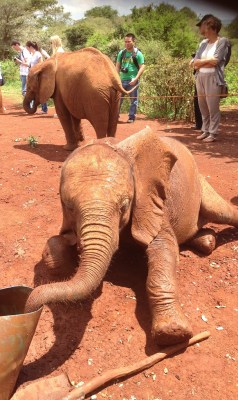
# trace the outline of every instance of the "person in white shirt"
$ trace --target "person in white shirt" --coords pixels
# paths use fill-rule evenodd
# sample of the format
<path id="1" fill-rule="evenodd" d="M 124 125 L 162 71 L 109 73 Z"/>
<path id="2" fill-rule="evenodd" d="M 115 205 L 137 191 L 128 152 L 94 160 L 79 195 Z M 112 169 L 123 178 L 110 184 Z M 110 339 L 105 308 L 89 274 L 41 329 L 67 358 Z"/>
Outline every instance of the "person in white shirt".
<path id="1" fill-rule="evenodd" d="M 24 97 L 26 93 L 27 79 L 28 74 L 29 70 L 29 65 L 30 53 L 25 47 L 21 46 L 20 42 L 17 40 L 13 40 L 11 43 L 12 50 L 13 49 L 18 52 L 18 54 L 14 59 L 15 63 L 19 65 L 20 73 L 20 77 L 22 85 L 22 94 Z"/>
<path id="2" fill-rule="evenodd" d="M 44 61 L 45 60 L 50 58 L 50 55 L 47 53 L 48 52 L 39 46 L 39 50 L 41 53 Z"/>
<path id="3" fill-rule="evenodd" d="M 30 68 L 39 63 L 43 62 L 43 57 L 36 42 L 31 41 L 27 41 L 26 46 L 31 55 L 29 62 L 29 68 Z M 40 114 L 47 114 L 48 112 L 48 108 L 47 103 L 44 103 L 40 105 L 42 109 L 39 113 Z"/>
<path id="4" fill-rule="evenodd" d="M 200 45 L 194 59 L 193 66 L 196 71 L 195 76 L 199 106 L 202 116 L 202 134 L 196 138 L 207 143 L 213 142 L 217 140 L 219 123 L 220 123 L 220 106 L 219 106 L 222 87 L 225 83 L 224 76 L 224 68 L 227 63 L 227 57 L 230 44 L 227 38 L 218 36 L 222 25 L 221 20 L 214 16 L 211 16 L 200 25 L 200 21 L 197 25 L 199 26 L 201 32 L 206 38 Z"/>

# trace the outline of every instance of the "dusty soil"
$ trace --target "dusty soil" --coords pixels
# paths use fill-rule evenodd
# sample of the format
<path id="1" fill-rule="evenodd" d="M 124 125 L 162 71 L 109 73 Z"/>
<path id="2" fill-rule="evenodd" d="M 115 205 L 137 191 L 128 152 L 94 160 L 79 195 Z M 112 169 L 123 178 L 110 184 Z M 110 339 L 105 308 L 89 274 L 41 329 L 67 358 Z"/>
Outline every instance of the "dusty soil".
<path id="1" fill-rule="evenodd" d="M 233 227 L 212 225 L 218 233 L 218 246 L 212 255 L 206 257 L 195 253 L 186 248 L 181 248 L 180 265 L 177 273 L 180 289 L 180 298 L 184 311 L 193 325 L 194 334 L 209 329 L 211 334 L 209 339 L 155 365 L 151 368 L 126 379 L 110 383 L 96 392 L 97 399 L 151 400 L 190 399 L 230 400 L 238 397 L 237 363 L 238 357 L 237 323 L 238 311 L 237 280 L 238 254 L 238 231 Z M 108 369 L 128 365 L 160 350 L 150 336 L 150 318 L 145 292 L 146 267 L 142 253 L 133 249 L 121 249 L 114 259 L 105 280 L 92 298 L 80 304 L 45 306 L 19 377 L 16 389 L 21 388 L 36 380 L 66 372 L 74 382 L 87 381 Z M 61 210 L 58 190 L 61 165 L 69 154 L 61 147 L 65 142 L 59 119 L 53 118 L 54 108 L 50 109 L 48 116 L 26 115 L 22 108 L 5 99 L 6 115 L 0 115 L 1 157 L 0 186 L 1 219 L 0 249 L 1 287 L 16 285 L 35 286 L 47 279 L 41 259 L 41 253 L 47 239 L 58 232 L 61 224 Z M 201 172 L 223 197 L 238 207 L 238 109 L 234 108 L 222 112 L 219 141 L 207 145 L 196 140 L 197 132 L 191 130 L 190 125 L 149 120 L 140 115 L 134 124 L 126 124 L 127 116 L 123 114 L 118 128 L 117 137 L 123 139 L 148 125 L 159 134 L 173 137 L 186 144 L 193 153 Z M 84 121 L 86 138 L 95 137 L 95 133 L 88 122 Z M 38 139 L 37 148 L 32 148 L 26 139 L 31 136 Z"/>

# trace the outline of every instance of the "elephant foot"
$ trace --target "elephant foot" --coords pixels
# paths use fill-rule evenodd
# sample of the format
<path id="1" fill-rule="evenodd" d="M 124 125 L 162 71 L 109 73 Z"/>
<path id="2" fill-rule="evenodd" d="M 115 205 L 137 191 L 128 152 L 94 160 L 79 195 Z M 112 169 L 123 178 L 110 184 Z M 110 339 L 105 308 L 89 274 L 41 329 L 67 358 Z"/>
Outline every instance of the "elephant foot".
<path id="1" fill-rule="evenodd" d="M 70 246 L 68 241 L 63 235 L 57 235 L 50 238 L 47 242 L 44 249 L 42 254 L 42 258 L 48 270 L 51 275 L 59 276 L 63 276 L 63 277 L 72 275 L 72 273 L 78 265 L 78 258 L 77 245 Z"/>
<path id="2" fill-rule="evenodd" d="M 159 345 L 163 346 L 167 345 L 171 345 L 189 340 L 193 335 L 192 330 L 188 321 L 181 311 L 173 308 L 173 310 L 168 310 L 158 317 L 154 318 L 152 328 L 152 335 L 153 337 Z"/>
<path id="3" fill-rule="evenodd" d="M 78 146 L 77 144 L 69 143 L 68 143 L 62 147 L 64 148 L 64 149 L 68 151 L 72 151 L 76 149 Z"/>
<path id="4" fill-rule="evenodd" d="M 206 255 L 208 255 L 212 253 L 216 246 L 216 235 L 215 231 L 209 228 L 203 228 L 188 242 L 189 246 Z"/>

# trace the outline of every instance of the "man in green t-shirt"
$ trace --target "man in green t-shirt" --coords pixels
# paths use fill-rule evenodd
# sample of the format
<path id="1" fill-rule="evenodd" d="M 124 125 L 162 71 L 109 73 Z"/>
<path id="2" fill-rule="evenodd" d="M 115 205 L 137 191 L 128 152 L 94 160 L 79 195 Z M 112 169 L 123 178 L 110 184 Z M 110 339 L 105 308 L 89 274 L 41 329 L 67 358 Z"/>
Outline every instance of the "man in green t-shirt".
<path id="1" fill-rule="evenodd" d="M 144 57 L 140 50 L 135 47 L 135 36 L 132 32 L 125 35 L 125 49 L 120 51 L 117 56 L 116 67 L 121 79 L 123 88 L 127 90 L 131 90 L 133 86 L 136 86 L 134 90 L 130 94 L 130 105 L 128 123 L 132 123 L 135 121 L 136 113 L 138 105 L 138 90 L 139 80 L 145 68 L 144 61 Z M 122 93 L 120 108 L 123 101 L 124 95 Z"/>

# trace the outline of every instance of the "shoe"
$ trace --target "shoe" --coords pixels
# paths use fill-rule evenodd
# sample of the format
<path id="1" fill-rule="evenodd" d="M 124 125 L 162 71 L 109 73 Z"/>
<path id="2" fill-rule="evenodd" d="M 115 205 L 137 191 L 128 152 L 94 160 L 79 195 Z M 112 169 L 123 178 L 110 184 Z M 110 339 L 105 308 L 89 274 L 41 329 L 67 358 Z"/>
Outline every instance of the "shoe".
<path id="1" fill-rule="evenodd" d="M 196 126 L 192 126 L 191 129 L 194 130 L 200 130 L 202 129 Z"/>
<path id="2" fill-rule="evenodd" d="M 203 142 L 206 142 L 207 143 L 216 141 L 216 138 L 214 137 L 215 136 L 210 134 L 208 137 L 203 140 Z"/>
<path id="3" fill-rule="evenodd" d="M 203 140 L 209 136 L 209 133 L 207 132 L 203 132 L 201 135 L 197 136 L 198 141 L 199 140 Z"/>
<path id="4" fill-rule="evenodd" d="M 127 123 L 134 123 L 134 119 L 128 119 Z"/>
<path id="5" fill-rule="evenodd" d="M 47 114 L 47 111 L 42 111 L 42 110 L 36 113 L 39 115 L 46 114 Z"/>

